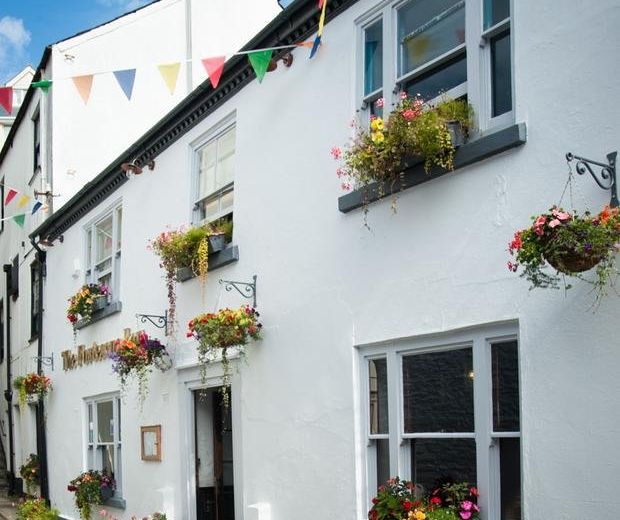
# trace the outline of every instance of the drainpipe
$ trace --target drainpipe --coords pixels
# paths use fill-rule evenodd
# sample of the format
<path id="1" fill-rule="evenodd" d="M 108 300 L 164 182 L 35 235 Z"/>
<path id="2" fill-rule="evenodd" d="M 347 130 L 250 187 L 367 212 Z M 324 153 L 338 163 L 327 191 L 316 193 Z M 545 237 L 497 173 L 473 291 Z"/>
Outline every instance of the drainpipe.
<path id="1" fill-rule="evenodd" d="M 41 496 L 49 506 L 49 489 L 48 470 L 47 449 L 45 425 L 45 416 L 44 399 L 39 399 L 36 408 L 36 427 L 37 449 L 39 459 L 39 463 L 40 477 L 39 475 Z M 38 287 L 37 331 L 38 332 L 37 351 L 37 373 L 42 376 L 43 338 L 43 279 L 46 273 L 46 252 L 42 250 L 32 237 L 31 242 L 36 251 L 37 265 L 39 282 Z"/>
<path id="2" fill-rule="evenodd" d="M 15 472 L 14 449 L 13 426 L 12 386 L 11 363 L 11 308 L 10 304 L 11 300 L 10 293 L 12 264 L 4 264 L 3 268 L 6 277 L 6 353 L 7 387 L 4 394 L 7 403 L 8 425 L 9 453 L 9 470 L 7 476 L 9 494 L 15 494 Z"/>

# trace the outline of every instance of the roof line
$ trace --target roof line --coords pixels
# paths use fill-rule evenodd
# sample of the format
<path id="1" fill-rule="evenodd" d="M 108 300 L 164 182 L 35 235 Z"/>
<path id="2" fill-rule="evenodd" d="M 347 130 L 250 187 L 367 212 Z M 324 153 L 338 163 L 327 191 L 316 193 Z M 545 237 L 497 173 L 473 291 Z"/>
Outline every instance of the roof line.
<path id="1" fill-rule="evenodd" d="M 29 235 L 55 239 L 108 197 L 127 181 L 127 176 L 121 168 L 122 163 L 136 161 L 140 166 L 155 158 L 257 77 L 245 55 L 236 55 L 225 64 L 224 71 L 217 88 L 213 89 L 208 78 L 190 94 L 111 163 L 98 175 L 88 183 Z M 316 0 L 296 0 L 279 14 L 240 50 L 242 51 L 284 45 L 292 45 L 309 37 L 317 31 L 320 14 L 316 6 Z M 329 0 L 326 10 L 326 22 L 330 21 L 359 0 Z M 273 53 L 275 60 L 287 53 L 285 49 Z"/>

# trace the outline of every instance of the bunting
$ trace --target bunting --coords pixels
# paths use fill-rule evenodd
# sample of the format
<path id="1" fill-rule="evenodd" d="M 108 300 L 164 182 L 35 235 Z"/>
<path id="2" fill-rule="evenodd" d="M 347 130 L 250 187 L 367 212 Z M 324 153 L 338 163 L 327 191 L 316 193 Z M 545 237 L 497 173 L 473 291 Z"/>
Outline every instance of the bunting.
<path id="1" fill-rule="evenodd" d="M 72 78 L 75 85 L 77 89 L 85 104 L 87 104 L 89 99 L 93 81 L 93 75 L 92 74 L 88 75 L 78 76 Z"/>
<path id="2" fill-rule="evenodd" d="M 174 94 L 180 68 L 180 64 L 178 61 L 177 63 L 169 64 L 158 65 L 158 68 L 161 75 L 169 90 L 171 95 Z"/>
<path id="3" fill-rule="evenodd" d="M 33 82 L 31 83 L 31 87 L 36 88 L 40 88 L 42 91 L 47 92 L 52 84 L 52 80 L 40 80 L 42 81 Z"/>
<path id="4" fill-rule="evenodd" d="M 254 70 L 259 83 L 263 80 L 273 53 L 273 50 L 269 49 L 265 50 L 256 51 L 248 53 L 248 59 Z"/>
<path id="5" fill-rule="evenodd" d="M 7 206 L 13 199 L 18 193 L 17 191 L 11 188 L 10 188 L 6 196 L 4 203 L 5 206 Z"/>
<path id="6" fill-rule="evenodd" d="M 12 114 L 13 98 L 13 87 L 2 87 L 0 90 L 0 105 L 5 109 L 8 114 Z"/>
<path id="7" fill-rule="evenodd" d="M 19 198 L 17 203 L 17 207 L 20 208 L 24 207 L 28 202 L 30 199 L 30 197 L 29 196 L 24 194 Z"/>
<path id="8" fill-rule="evenodd" d="M 317 34 L 310 54 L 309 59 L 313 58 L 318 50 L 321 44 L 321 39 L 324 26 L 325 22 L 326 12 L 327 0 L 320 0 L 321 12 Z"/>
<path id="9" fill-rule="evenodd" d="M 33 206 L 31 211 L 31 215 L 33 215 L 43 206 L 42 202 L 38 201 L 36 201 Z"/>
<path id="10" fill-rule="evenodd" d="M 15 215 L 11 218 L 22 228 L 24 227 L 25 219 L 25 214 L 23 213 L 21 214 Z"/>
<path id="11" fill-rule="evenodd" d="M 210 80 L 212 87 L 215 89 L 219 83 L 223 70 L 225 62 L 225 56 L 218 56 L 220 57 L 207 58 L 203 59 L 202 62 Z"/>
<path id="12" fill-rule="evenodd" d="M 135 78 L 136 70 L 134 67 L 134 69 L 130 69 L 114 71 L 113 73 L 119 85 L 123 91 L 129 101 L 131 99 Z"/>

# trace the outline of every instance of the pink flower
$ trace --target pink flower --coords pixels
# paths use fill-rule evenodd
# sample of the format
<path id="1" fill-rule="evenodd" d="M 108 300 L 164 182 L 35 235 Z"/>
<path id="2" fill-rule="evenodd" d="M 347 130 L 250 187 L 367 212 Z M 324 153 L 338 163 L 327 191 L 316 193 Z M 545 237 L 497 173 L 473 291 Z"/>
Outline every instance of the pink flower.
<path id="1" fill-rule="evenodd" d="M 468 511 L 462 511 L 458 513 L 463 520 L 467 520 L 471 518 L 472 514 L 472 512 Z"/>
<path id="2" fill-rule="evenodd" d="M 564 221 L 569 220 L 571 219 L 571 215 L 569 213 L 560 211 L 556 209 L 553 209 L 552 212 L 553 216 L 555 216 L 557 220 Z"/>
<path id="3" fill-rule="evenodd" d="M 553 220 L 549 222 L 549 226 L 550 228 L 554 228 L 561 224 L 560 220 L 556 218 L 556 219 Z"/>
<path id="4" fill-rule="evenodd" d="M 385 101 L 383 97 L 381 97 L 375 101 L 375 106 L 379 108 L 383 108 L 384 106 Z"/>
<path id="5" fill-rule="evenodd" d="M 345 191 L 350 191 L 352 188 L 351 184 L 347 183 L 342 183 L 341 185 L 341 189 Z"/>
<path id="6" fill-rule="evenodd" d="M 507 264 L 508 269 L 513 272 L 516 272 L 518 268 L 518 264 L 514 263 L 513 264 L 510 260 Z"/>
<path id="7" fill-rule="evenodd" d="M 472 507 L 473 507 L 473 508 L 476 512 L 480 512 L 480 507 L 476 504 L 474 503 Z"/>
<path id="8" fill-rule="evenodd" d="M 474 496 L 479 496 L 479 493 L 476 487 L 471 487 L 470 489 L 470 493 Z"/>
<path id="9" fill-rule="evenodd" d="M 340 167 L 336 169 L 336 173 L 338 177 L 339 178 L 343 176 L 344 174 L 344 170 Z"/>
<path id="10" fill-rule="evenodd" d="M 332 157 L 336 160 L 338 160 L 341 158 L 342 152 L 340 148 L 335 146 L 336 147 L 332 147 L 331 152 Z"/>
<path id="11" fill-rule="evenodd" d="M 407 99 L 408 95 L 406 91 L 401 91 L 400 94 L 400 99 L 403 100 Z"/>
<path id="12" fill-rule="evenodd" d="M 461 503 L 461 508 L 467 511 L 471 510 L 472 508 L 473 503 L 470 501 L 466 500 Z"/>
<path id="13" fill-rule="evenodd" d="M 418 115 L 415 111 L 411 109 L 408 109 L 404 111 L 403 110 L 402 114 L 405 119 L 409 121 L 413 119 Z"/>

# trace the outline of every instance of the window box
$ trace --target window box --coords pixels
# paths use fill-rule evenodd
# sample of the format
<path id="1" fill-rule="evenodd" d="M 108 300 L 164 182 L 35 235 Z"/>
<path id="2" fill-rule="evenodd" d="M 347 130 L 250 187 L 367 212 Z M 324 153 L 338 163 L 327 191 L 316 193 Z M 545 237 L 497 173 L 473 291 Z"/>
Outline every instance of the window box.
<path id="1" fill-rule="evenodd" d="M 238 260 L 239 256 L 238 247 L 229 245 L 217 252 L 209 253 L 209 271 L 225 266 Z M 196 277 L 196 275 L 190 267 L 184 267 L 177 270 L 176 274 L 178 282 L 184 282 Z"/>
<path id="2" fill-rule="evenodd" d="M 93 313 L 92 317 L 90 321 L 79 320 L 75 325 L 75 328 L 79 330 L 86 327 L 111 315 L 120 312 L 122 309 L 122 303 L 119 301 L 111 302 L 107 302 L 106 298 L 101 298 L 96 300 L 102 300 L 103 304 L 98 301 L 96 303 L 97 306 L 101 305 L 101 308 L 97 308 Z"/>
<path id="3" fill-rule="evenodd" d="M 101 489 L 101 493 L 102 501 L 105 502 L 109 500 L 113 497 L 114 493 L 114 489 L 107 487 L 102 487 Z"/>
<path id="4" fill-rule="evenodd" d="M 226 247 L 226 237 L 225 233 L 220 233 L 216 234 L 208 235 L 209 249 L 209 254 L 216 253 L 222 250 Z"/>
<path id="5" fill-rule="evenodd" d="M 519 123 L 493 132 L 466 143 L 457 149 L 454 156 L 454 169 L 456 170 L 483 160 L 526 143 L 526 123 Z M 366 203 L 371 203 L 385 197 L 391 196 L 393 187 L 388 183 L 383 183 L 383 187 L 378 183 L 373 183 L 365 189 L 355 190 L 337 199 L 340 212 L 346 213 L 361 207 Z M 451 172 L 438 168 L 434 168 L 426 175 L 423 162 L 416 158 L 406 158 L 403 162 L 407 166 L 398 191 L 402 191 L 412 187 L 432 180 Z"/>

